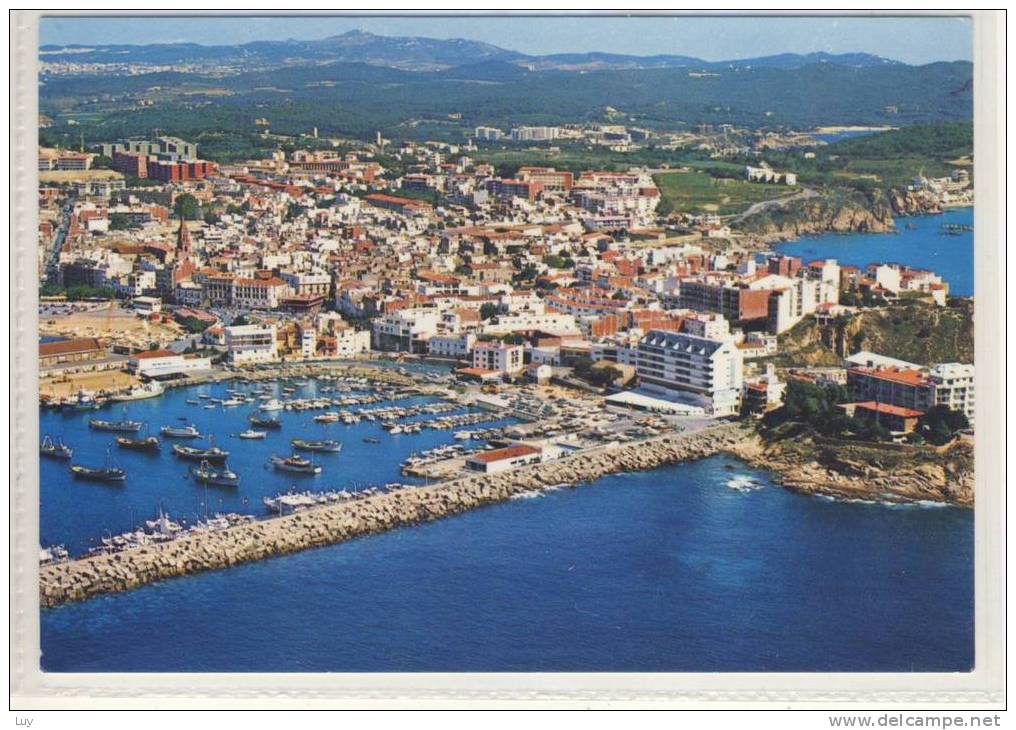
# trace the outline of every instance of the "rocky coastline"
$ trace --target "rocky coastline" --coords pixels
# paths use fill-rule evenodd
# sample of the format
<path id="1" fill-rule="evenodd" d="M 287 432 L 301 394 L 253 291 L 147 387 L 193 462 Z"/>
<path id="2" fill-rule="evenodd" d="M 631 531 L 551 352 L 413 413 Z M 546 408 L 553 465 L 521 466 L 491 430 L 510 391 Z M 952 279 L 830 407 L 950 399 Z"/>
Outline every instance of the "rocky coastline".
<path id="1" fill-rule="evenodd" d="M 960 442 L 941 448 L 899 446 L 899 452 L 921 454 L 927 458 L 908 460 L 905 465 L 889 464 L 879 460 L 879 451 L 891 457 L 893 446 L 878 446 L 863 459 L 842 448 L 833 457 L 818 443 L 797 440 L 792 446 L 781 442 L 767 442 L 757 434 L 750 434 L 727 451 L 755 468 L 773 471 L 782 487 L 802 493 L 819 494 L 842 499 L 860 499 L 904 503 L 921 501 L 946 503 L 971 508 L 974 504 L 974 478 L 972 448 L 971 444 Z"/>

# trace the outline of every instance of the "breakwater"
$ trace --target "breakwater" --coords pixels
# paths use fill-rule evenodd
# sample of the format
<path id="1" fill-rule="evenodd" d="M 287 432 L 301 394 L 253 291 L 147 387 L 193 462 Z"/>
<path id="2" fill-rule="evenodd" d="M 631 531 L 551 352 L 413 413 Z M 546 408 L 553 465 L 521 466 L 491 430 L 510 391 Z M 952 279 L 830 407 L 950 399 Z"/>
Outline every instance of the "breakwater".
<path id="1" fill-rule="evenodd" d="M 738 424 L 724 424 L 691 434 L 669 434 L 641 442 L 602 447 L 553 461 L 492 474 L 469 475 L 432 486 L 387 493 L 188 537 L 157 545 L 149 545 L 118 553 L 90 557 L 40 568 L 40 604 L 46 608 L 107 593 L 121 592 L 169 578 L 230 567 L 234 565 L 342 542 L 350 539 L 440 519 L 508 499 L 516 495 L 546 489 L 555 485 L 591 482 L 609 474 L 647 470 L 682 461 L 697 459 L 730 450 L 745 437 L 745 430 Z"/>

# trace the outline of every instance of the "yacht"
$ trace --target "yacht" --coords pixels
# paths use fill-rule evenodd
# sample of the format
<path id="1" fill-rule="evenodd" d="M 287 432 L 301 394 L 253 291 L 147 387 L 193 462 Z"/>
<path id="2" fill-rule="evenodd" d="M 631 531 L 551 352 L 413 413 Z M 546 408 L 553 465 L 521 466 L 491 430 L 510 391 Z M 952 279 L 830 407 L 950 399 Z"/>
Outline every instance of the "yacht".
<path id="1" fill-rule="evenodd" d="M 266 438 L 267 432 L 263 431 L 259 431 L 252 429 L 248 429 L 237 434 L 239 438 L 249 440 L 262 440 Z"/>

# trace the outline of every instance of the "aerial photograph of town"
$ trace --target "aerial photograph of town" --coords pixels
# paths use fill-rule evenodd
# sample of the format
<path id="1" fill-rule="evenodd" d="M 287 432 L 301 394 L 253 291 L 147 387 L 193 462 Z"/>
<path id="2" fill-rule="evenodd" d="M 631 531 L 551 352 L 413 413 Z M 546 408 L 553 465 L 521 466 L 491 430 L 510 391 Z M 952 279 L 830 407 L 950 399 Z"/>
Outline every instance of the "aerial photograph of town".
<path id="1" fill-rule="evenodd" d="M 970 672 L 974 667 L 974 287 L 973 30 L 969 17 L 48 17 L 40 20 L 38 150 L 39 586 L 43 672 Z"/>

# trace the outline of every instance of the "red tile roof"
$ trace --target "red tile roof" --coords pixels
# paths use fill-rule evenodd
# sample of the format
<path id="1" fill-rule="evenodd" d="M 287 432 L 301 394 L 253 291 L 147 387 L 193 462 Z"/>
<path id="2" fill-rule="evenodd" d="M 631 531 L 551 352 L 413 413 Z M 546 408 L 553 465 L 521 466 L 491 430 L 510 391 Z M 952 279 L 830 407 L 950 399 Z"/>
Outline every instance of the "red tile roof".
<path id="1" fill-rule="evenodd" d="M 517 458 L 523 456 L 536 455 L 542 452 L 538 449 L 525 445 L 517 445 L 482 453 L 470 458 L 470 461 L 478 462 L 486 464 L 504 460 Z"/>

